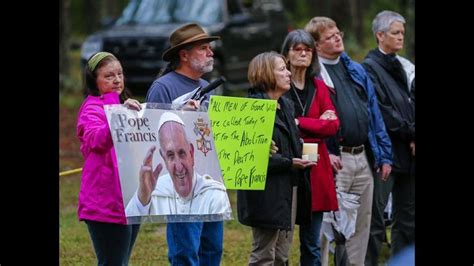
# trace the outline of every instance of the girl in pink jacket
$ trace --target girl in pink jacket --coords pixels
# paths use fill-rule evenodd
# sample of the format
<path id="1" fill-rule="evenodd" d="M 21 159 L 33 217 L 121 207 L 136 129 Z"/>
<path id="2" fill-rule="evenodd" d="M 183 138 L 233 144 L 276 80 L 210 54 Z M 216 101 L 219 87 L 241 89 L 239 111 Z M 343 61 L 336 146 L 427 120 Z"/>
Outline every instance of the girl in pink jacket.
<path id="1" fill-rule="evenodd" d="M 79 110 L 77 128 L 77 135 L 81 143 L 80 147 L 84 160 L 78 206 L 78 216 L 80 221 L 85 221 L 92 240 L 99 265 L 128 265 L 130 254 L 139 230 L 139 225 L 128 225 L 126 220 L 114 147 L 104 108 L 105 104 L 117 104 L 124 103 L 127 107 L 138 110 L 142 109 L 139 102 L 128 98 L 128 93 L 124 86 L 123 70 L 119 61 L 114 55 L 106 52 L 99 52 L 90 57 L 85 68 L 85 76 L 87 91 L 87 96 Z"/>

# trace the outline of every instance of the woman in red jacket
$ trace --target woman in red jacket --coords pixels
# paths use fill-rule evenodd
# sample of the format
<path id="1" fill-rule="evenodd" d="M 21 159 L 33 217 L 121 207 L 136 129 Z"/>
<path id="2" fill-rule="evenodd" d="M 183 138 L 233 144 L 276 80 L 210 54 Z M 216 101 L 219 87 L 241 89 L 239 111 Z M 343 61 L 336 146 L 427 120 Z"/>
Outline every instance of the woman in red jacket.
<path id="1" fill-rule="evenodd" d="M 287 66 L 292 74 L 291 88 L 284 96 L 293 99 L 295 110 L 295 121 L 300 130 L 300 134 L 305 143 L 317 143 L 319 157 L 317 165 L 307 170 L 302 182 L 307 183 L 298 185 L 298 202 L 296 223 L 300 225 L 300 265 L 320 265 L 320 253 L 319 238 L 323 212 L 337 210 L 338 208 L 333 171 L 330 163 L 329 156 L 325 143 L 324 138 L 335 135 L 339 127 L 339 121 L 335 113 L 335 109 L 330 99 L 328 89 L 322 80 L 315 78 L 319 71 L 319 65 L 314 40 L 310 34 L 302 30 L 296 30 L 289 33 L 284 40 L 281 53 L 287 58 Z"/>

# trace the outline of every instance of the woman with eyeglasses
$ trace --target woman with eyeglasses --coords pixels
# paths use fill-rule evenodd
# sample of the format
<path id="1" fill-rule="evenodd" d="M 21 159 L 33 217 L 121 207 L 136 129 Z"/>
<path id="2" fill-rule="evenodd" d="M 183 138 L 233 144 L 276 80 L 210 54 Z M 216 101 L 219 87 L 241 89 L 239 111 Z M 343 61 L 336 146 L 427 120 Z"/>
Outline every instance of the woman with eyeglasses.
<path id="1" fill-rule="evenodd" d="M 323 215 L 323 212 L 337 210 L 338 206 L 332 168 L 324 139 L 330 136 L 335 135 L 339 127 L 339 122 L 329 95 L 328 89 L 322 80 L 315 78 L 319 72 L 319 64 L 313 37 L 308 32 L 301 30 L 296 30 L 289 33 L 284 40 L 281 51 L 286 58 L 287 66 L 292 73 L 290 90 L 284 95 L 293 101 L 295 109 L 295 122 L 299 128 L 300 134 L 305 143 L 317 143 L 319 158 L 316 166 L 305 170 L 305 174 L 298 187 L 298 199 L 296 223 L 300 225 L 300 265 L 320 265 L 320 247 L 319 238 Z"/>

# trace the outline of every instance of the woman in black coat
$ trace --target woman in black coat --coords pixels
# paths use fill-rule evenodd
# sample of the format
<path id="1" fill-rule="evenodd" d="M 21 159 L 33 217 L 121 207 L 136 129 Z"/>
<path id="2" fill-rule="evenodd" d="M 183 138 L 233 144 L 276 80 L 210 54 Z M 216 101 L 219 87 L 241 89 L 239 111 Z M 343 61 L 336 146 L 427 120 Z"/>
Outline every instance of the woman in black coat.
<path id="1" fill-rule="evenodd" d="M 291 74 L 287 69 L 283 56 L 274 52 L 265 52 L 254 57 L 249 65 L 248 78 L 252 87 L 249 91 L 249 97 L 253 98 L 277 100 L 277 107 L 272 138 L 279 150 L 269 158 L 265 189 L 261 191 L 250 191 L 238 190 L 237 197 L 238 218 L 241 223 L 252 227 L 253 238 L 252 251 L 249 261 L 249 265 L 285 265 L 288 261 L 288 255 L 292 239 L 296 210 L 296 185 L 302 176 L 302 169 L 316 164 L 314 162 L 300 159 L 302 151 L 299 133 L 294 120 L 294 108 L 292 102 L 282 97 L 290 88 L 290 78 Z"/>

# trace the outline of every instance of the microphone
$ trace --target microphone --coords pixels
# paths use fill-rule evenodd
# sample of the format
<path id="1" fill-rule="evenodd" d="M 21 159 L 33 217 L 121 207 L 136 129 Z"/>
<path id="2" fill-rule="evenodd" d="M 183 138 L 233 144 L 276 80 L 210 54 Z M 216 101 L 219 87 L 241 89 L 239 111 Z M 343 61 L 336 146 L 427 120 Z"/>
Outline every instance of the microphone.
<path id="1" fill-rule="evenodd" d="M 226 79 L 222 76 L 208 84 L 207 86 L 203 88 L 192 96 L 191 99 L 196 100 L 200 100 L 206 94 L 215 89 L 226 81 Z"/>
<path id="2" fill-rule="evenodd" d="M 225 78 L 221 76 L 221 77 L 213 81 L 203 88 L 199 86 L 192 91 L 188 93 L 182 95 L 172 101 L 172 104 L 181 105 L 181 106 L 186 104 L 186 102 L 190 100 L 190 99 L 198 101 L 199 101 L 201 104 L 205 97 L 205 94 L 215 89 L 227 80 Z"/>

